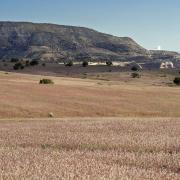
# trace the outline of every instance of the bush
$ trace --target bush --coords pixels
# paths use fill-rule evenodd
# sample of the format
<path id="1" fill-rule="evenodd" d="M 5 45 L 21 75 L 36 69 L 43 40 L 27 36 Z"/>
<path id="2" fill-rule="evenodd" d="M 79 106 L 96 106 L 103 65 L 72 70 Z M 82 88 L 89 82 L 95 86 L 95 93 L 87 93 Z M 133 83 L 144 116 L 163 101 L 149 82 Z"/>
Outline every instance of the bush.
<path id="1" fill-rule="evenodd" d="M 88 61 L 83 61 L 82 65 L 83 67 L 87 67 L 89 65 Z"/>
<path id="2" fill-rule="evenodd" d="M 65 66 L 69 66 L 69 67 L 73 66 L 73 61 L 70 61 L 66 63 Z"/>
<path id="3" fill-rule="evenodd" d="M 26 60 L 25 63 L 26 66 L 29 66 L 30 65 L 30 61 L 28 60 Z"/>
<path id="4" fill-rule="evenodd" d="M 30 64 L 31 66 L 35 66 L 39 64 L 38 60 L 35 59 L 31 61 Z"/>
<path id="5" fill-rule="evenodd" d="M 17 63 L 13 66 L 14 71 L 15 70 L 24 69 L 24 67 L 22 63 L 21 62 L 19 62 Z"/>
<path id="6" fill-rule="evenodd" d="M 14 63 L 18 62 L 20 60 L 17 58 L 11 58 L 11 62 Z"/>
<path id="7" fill-rule="evenodd" d="M 112 61 L 107 61 L 106 64 L 108 66 L 112 66 L 113 65 Z"/>
<path id="8" fill-rule="evenodd" d="M 138 73 L 132 73 L 131 76 L 133 78 L 140 78 L 142 76 Z"/>
<path id="9" fill-rule="evenodd" d="M 39 84 L 54 84 L 54 82 L 50 79 L 44 79 L 40 80 Z"/>
<path id="10" fill-rule="evenodd" d="M 130 69 L 133 71 L 138 71 L 139 70 L 138 67 L 134 66 Z"/>
<path id="11" fill-rule="evenodd" d="M 176 85 L 180 85 L 180 77 L 175 77 L 174 82 Z"/>

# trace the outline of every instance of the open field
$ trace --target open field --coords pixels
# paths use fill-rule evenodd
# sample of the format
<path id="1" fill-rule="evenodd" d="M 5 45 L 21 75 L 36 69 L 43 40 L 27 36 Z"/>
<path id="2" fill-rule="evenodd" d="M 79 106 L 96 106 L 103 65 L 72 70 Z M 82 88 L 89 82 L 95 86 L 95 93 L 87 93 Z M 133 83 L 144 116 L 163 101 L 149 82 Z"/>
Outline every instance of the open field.
<path id="1" fill-rule="evenodd" d="M 0 80 L 1 84 L 0 93 L 0 118 L 33 117 L 37 118 L 40 117 L 47 117 L 51 111 L 55 117 L 128 117 L 180 117 L 180 87 L 169 87 L 168 83 L 172 81 L 172 76 L 162 76 L 162 74 L 145 74 L 139 79 L 134 79 L 129 76 L 128 73 L 93 74 L 89 75 L 90 77 L 84 79 L 80 78 L 54 77 L 49 76 L 48 78 L 52 79 L 55 83 L 55 85 L 39 85 L 39 80 L 43 78 L 43 76 L 37 75 L 30 75 L 11 73 L 0 72 Z"/>
<path id="2" fill-rule="evenodd" d="M 74 179 L 134 179 L 167 179 L 180 180 L 180 88 L 171 84 L 173 78 L 172 74 L 155 73 L 143 72 L 141 79 L 132 79 L 129 72 L 99 73 L 89 73 L 75 78 L 67 77 L 59 77 L 10 73 L 0 72 L 0 80 L 1 84 L 0 95 L 0 179 Z M 39 80 L 45 77 L 51 79 L 56 83 L 53 85 L 40 85 Z M 47 117 L 51 111 L 57 119 Z M 149 119 L 145 117 L 154 117 Z"/>
<path id="3" fill-rule="evenodd" d="M 40 120 L 36 119 L 32 120 L 0 120 L 0 179 L 74 179 L 72 180 L 81 179 L 131 179 L 135 180 L 144 179 L 171 179 L 176 180 L 180 179 L 180 119 L 176 118 L 154 118 L 150 119 L 142 118 L 82 118 L 63 118 L 65 119 Z"/>

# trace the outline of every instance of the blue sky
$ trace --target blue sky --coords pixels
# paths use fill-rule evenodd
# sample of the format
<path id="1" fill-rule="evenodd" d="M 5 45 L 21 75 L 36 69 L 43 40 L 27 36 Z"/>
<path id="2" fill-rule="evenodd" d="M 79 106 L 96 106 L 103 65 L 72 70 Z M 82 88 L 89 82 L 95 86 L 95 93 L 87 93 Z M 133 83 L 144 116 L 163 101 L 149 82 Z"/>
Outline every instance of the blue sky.
<path id="1" fill-rule="evenodd" d="M 21 21 L 44 22 L 68 25 L 83 26 L 95 29 L 99 31 L 112 34 L 118 36 L 127 36 L 131 37 L 147 49 L 154 49 L 160 46 L 164 49 L 169 50 L 180 51 L 180 25 L 179 21 L 180 15 L 180 0 L 0 0 L 0 21 Z"/>

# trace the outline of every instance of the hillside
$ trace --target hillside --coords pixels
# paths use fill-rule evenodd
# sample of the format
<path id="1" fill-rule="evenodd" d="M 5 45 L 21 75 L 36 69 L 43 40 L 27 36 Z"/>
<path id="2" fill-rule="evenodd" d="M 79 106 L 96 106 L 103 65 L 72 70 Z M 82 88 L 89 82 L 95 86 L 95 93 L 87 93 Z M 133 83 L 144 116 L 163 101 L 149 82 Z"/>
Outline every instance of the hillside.
<path id="1" fill-rule="evenodd" d="M 62 60 L 73 59 L 80 60 L 84 59 L 101 60 L 109 60 L 107 59 L 116 60 L 126 60 L 138 56 L 147 56 L 150 52 L 143 48 L 130 38 L 126 37 L 117 37 L 110 35 L 101 33 L 94 30 L 82 27 L 64 26 L 60 25 L 48 24 L 39 24 L 23 22 L 0 22 L 0 58 L 9 58 L 13 57 L 28 58 L 40 58 L 44 60 Z"/>

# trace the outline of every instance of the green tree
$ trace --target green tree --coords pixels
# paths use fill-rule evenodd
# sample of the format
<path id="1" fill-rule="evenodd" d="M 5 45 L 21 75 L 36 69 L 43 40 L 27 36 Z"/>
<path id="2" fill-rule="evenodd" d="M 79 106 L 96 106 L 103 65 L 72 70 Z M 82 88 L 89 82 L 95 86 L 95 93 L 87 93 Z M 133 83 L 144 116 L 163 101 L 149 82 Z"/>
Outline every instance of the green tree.
<path id="1" fill-rule="evenodd" d="M 87 67 L 89 65 L 88 61 L 83 61 L 82 64 L 83 67 Z"/>
<path id="2" fill-rule="evenodd" d="M 70 67 L 74 65 L 73 62 L 74 61 L 70 61 L 68 62 L 64 65 Z"/>
<path id="3" fill-rule="evenodd" d="M 39 84 L 54 84 L 54 82 L 50 79 L 41 79 L 39 82 Z"/>
<path id="4" fill-rule="evenodd" d="M 177 85 L 180 85 L 180 77 L 175 77 L 173 82 Z"/>
<path id="5" fill-rule="evenodd" d="M 138 71 L 139 70 L 138 67 L 134 66 L 130 69 L 133 71 Z"/>
<path id="6" fill-rule="evenodd" d="M 15 70 L 24 69 L 24 67 L 22 63 L 21 62 L 19 62 L 17 63 L 13 66 L 14 71 Z"/>
<path id="7" fill-rule="evenodd" d="M 107 61 L 106 64 L 108 66 L 112 66 L 113 65 L 112 61 Z"/>

